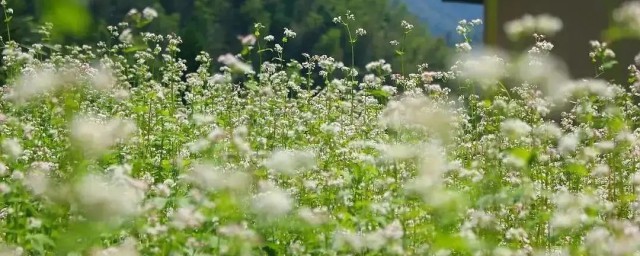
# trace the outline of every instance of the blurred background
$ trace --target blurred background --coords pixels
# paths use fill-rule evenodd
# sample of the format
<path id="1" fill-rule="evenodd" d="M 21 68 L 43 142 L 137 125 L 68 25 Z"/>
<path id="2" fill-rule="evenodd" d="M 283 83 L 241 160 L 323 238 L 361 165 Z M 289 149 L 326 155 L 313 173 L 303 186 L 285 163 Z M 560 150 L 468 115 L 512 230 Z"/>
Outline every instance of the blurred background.
<path id="1" fill-rule="evenodd" d="M 211 0 L 7 0 L 8 7 L 13 9 L 13 13 L 4 17 L 11 16 L 10 26 L 1 28 L 0 35 L 6 36 L 8 28 L 12 39 L 26 45 L 35 42 L 41 42 L 43 35 L 37 33 L 41 25 L 51 21 L 54 25 L 50 43 L 94 43 L 98 41 L 113 43 L 106 27 L 124 21 L 127 13 L 135 7 L 139 12 L 146 7 L 154 8 L 159 14 L 153 22 L 138 30 L 166 34 L 175 33 L 183 39 L 180 56 L 188 61 L 189 69 L 195 69 L 194 57 L 202 50 L 214 56 L 227 53 L 237 53 L 242 49 L 238 37 L 253 32 L 254 23 L 262 23 L 266 28 L 261 36 L 274 35 L 277 41 L 282 35 L 285 27 L 297 32 L 297 37 L 285 45 L 285 58 L 302 59 L 301 53 L 329 55 L 339 60 L 350 58 L 349 44 L 344 32 L 344 28 L 333 23 L 332 19 L 351 10 L 356 18 L 352 25 L 352 30 L 361 27 L 368 31 L 367 35 L 360 39 L 356 46 L 356 65 L 362 67 L 373 60 L 384 59 L 398 67 L 394 49 L 388 43 L 393 40 L 402 41 L 404 31 L 400 25 L 404 19 L 416 26 L 401 45 L 405 48 L 407 71 L 415 71 L 418 64 L 427 63 L 434 69 L 444 68 L 447 57 L 453 53 L 452 46 L 463 39 L 455 32 L 458 20 L 483 18 L 483 5 L 432 0 Z M 473 43 L 482 43 L 483 33 L 482 28 L 472 34 Z"/>

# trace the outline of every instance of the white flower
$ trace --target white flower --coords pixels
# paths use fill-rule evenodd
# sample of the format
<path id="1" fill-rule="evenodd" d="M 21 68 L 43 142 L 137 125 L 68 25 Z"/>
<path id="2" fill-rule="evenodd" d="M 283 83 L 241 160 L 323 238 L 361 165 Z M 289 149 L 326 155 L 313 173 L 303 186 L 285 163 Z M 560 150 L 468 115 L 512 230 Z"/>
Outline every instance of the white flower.
<path id="1" fill-rule="evenodd" d="M 0 162 L 0 177 L 3 177 L 8 174 L 8 168 L 4 163 Z"/>
<path id="2" fill-rule="evenodd" d="M 205 221 L 205 217 L 191 205 L 186 206 L 178 208 L 171 216 L 171 222 L 174 227 L 180 230 L 187 228 L 196 228 L 200 226 Z"/>
<path id="3" fill-rule="evenodd" d="M 401 239 L 403 237 L 404 233 L 402 225 L 398 219 L 396 219 L 391 223 L 386 226 L 383 231 L 384 236 L 388 239 L 395 240 Z"/>
<path id="4" fill-rule="evenodd" d="M 24 103 L 31 99 L 54 90 L 59 86 L 61 79 L 52 69 L 39 69 L 26 73 L 22 74 L 11 88 L 10 93 L 6 97 L 10 100 L 20 104 Z"/>
<path id="5" fill-rule="evenodd" d="M 147 20 L 152 20 L 158 17 L 158 14 L 156 10 L 152 8 L 148 7 L 147 7 L 142 10 L 143 17 Z"/>
<path id="6" fill-rule="evenodd" d="M 562 135 L 562 130 L 557 124 L 549 122 L 546 122 L 541 125 L 537 127 L 536 127 L 534 132 L 537 136 L 542 138 L 545 139 L 557 139 L 561 137 Z"/>
<path id="7" fill-rule="evenodd" d="M 127 43 L 133 43 L 133 35 L 131 29 L 126 29 L 122 31 L 118 39 L 122 42 Z"/>
<path id="8" fill-rule="evenodd" d="M 417 96 L 408 96 L 396 101 L 392 101 L 387 104 L 384 110 L 380 113 L 379 122 L 381 126 L 396 129 L 425 129 L 429 131 L 434 132 L 442 138 L 448 137 L 456 117 L 455 113 L 442 104 L 433 101 L 427 97 Z"/>
<path id="9" fill-rule="evenodd" d="M 306 151 L 294 150 L 275 150 L 267 160 L 265 160 L 264 165 L 271 170 L 281 173 L 286 174 L 293 174 L 297 171 L 304 169 L 314 168 L 315 164 L 315 157 L 314 153 Z"/>
<path id="10" fill-rule="evenodd" d="M 114 87 L 116 80 L 113 74 L 109 68 L 102 66 L 95 73 L 92 77 L 92 84 L 95 89 L 105 91 L 103 90 L 108 90 Z"/>
<path id="11" fill-rule="evenodd" d="M 285 30 L 284 33 L 285 37 L 291 38 L 295 38 L 297 34 L 293 31 L 288 28 L 283 29 Z"/>
<path id="12" fill-rule="evenodd" d="M 401 23 L 401 26 L 406 30 L 410 30 L 414 28 L 414 26 L 406 21 L 407 20 L 403 20 Z"/>
<path id="13" fill-rule="evenodd" d="M 31 190 L 34 195 L 42 195 L 48 190 L 50 183 L 49 177 L 41 170 L 35 170 L 27 173 L 23 181 L 24 185 Z"/>
<path id="14" fill-rule="evenodd" d="M 543 14 L 535 16 L 529 14 L 525 14 L 522 18 L 505 23 L 504 28 L 507 35 L 512 39 L 516 39 L 523 35 L 531 35 L 534 33 L 540 33 L 546 35 L 554 35 L 562 29 L 563 25 L 562 20 L 556 17 L 554 17 L 548 14 Z"/>
<path id="15" fill-rule="evenodd" d="M 507 136 L 513 138 L 518 138 L 526 136 L 531 132 L 532 128 L 525 122 L 519 119 L 509 119 L 502 122 L 500 128 L 502 133 Z"/>
<path id="16" fill-rule="evenodd" d="M 27 220 L 27 228 L 30 229 L 36 229 L 41 227 L 42 225 L 42 220 L 41 220 L 37 218 L 29 217 Z"/>
<path id="17" fill-rule="evenodd" d="M 96 251 L 91 254 L 91 256 L 136 256 L 141 255 L 137 252 L 136 245 L 138 244 L 136 240 L 131 238 L 127 238 L 121 245 L 111 247 L 101 250 Z"/>
<path id="18" fill-rule="evenodd" d="M 357 28 L 359 29 L 355 29 L 357 30 L 355 31 L 356 35 L 361 36 L 367 35 L 365 34 L 367 33 L 365 29 L 361 28 Z"/>
<path id="19" fill-rule="evenodd" d="M 82 208 L 81 208 L 89 217 L 100 220 L 117 220 L 120 218 L 130 217 L 139 213 L 139 208 L 140 204 L 144 198 L 144 191 L 131 185 L 107 176 L 94 174 L 89 174 L 84 177 L 75 185 L 74 190 L 76 193 L 76 200 Z"/>
<path id="20" fill-rule="evenodd" d="M 185 180 L 197 186 L 202 189 L 209 191 L 215 191 L 228 189 L 234 191 L 240 190 L 248 188 L 250 181 L 250 177 L 244 173 L 236 171 L 228 171 L 209 164 L 198 163 L 194 165 L 186 175 Z"/>
<path id="21" fill-rule="evenodd" d="M 317 226 L 323 224 L 326 220 L 326 216 L 322 214 L 308 208 L 302 208 L 298 210 L 298 216 L 307 223 L 313 226 Z"/>
<path id="22" fill-rule="evenodd" d="M 136 15 L 139 13 L 137 9 L 133 8 L 132 10 L 131 8 L 127 14 L 127 16 L 131 16 Z"/>
<path id="23" fill-rule="evenodd" d="M 230 68 L 238 70 L 244 73 L 252 73 L 253 69 L 250 65 L 243 62 L 233 55 L 228 53 L 220 56 L 219 55 L 218 62 L 222 63 Z"/>
<path id="24" fill-rule="evenodd" d="M 4 182 L 0 182 L 0 195 L 4 195 L 9 193 L 11 192 L 11 188 L 8 184 Z M 3 211 L 2 213 L 0 210 L 0 218 L 2 218 Z"/>
<path id="25" fill-rule="evenodd" d="M 635 172 L 632 176 L 631 180 L 634 185 L 640 185 L 640 171 L 636 171 L 638 172 Z"/>
<path id="26" fill-rule="evenodd" d="M 364 237 L 362 234 L 358 234 L 350 231 L 337 231 L 334 235 L 332 248 L 335 250 L 339 250 L 346 246 L 353 250 L 357 252 L 362 250 L 366 246 L 366 242 Z"/>
<path id="27" fill-rule="evenodd" d="M 610 169 L 608 165 L 604 164 L 599 164 L 592 169 L 591 174 L 592 176 L 597 177 L 602 177 L 606 176 L 610 173 Z"/>
<path id="28" fill-rule="evenodd" d="M 4 139 L 1 144 L 2 152 L 8 156 L 14 159 L 18 158 L 23 153 L 23 149 L 19 142 L 19 140 L 15 138 L 7 138 L 9 139 Z"/>
<path id="29" fill-rule="evenodd" d="M 629 30 L 637 35 L 640 35 L 640 2 L 636 1 L 627 1 L 613 12 L 613 18 L 616 23 L 620 26 Z"/>
<path id="30" fill-rule="evenodd" d="M 580 141 L 578 136 L 576 133 L 572 133 L 566 135 L 559 139 L 558 146 L 558 150 L 560 154 L 565 155 L 569 154 L 575 151 Z"/>
<path id="31" fill-rule="evenodd" d="M 71 137 L 84 152 L 89 156 L 96 156 L 103 153 L 120 141 L 125 139 L 132 135 L 137 129 L 135 125 L 132 121 L 120 119 L 112 119 L 104 121 L 99 119 L 82 116 L 77 116 L 71 123 Z"/>
<path id="32" fill-rule="evenodd" d="M 499 81 L 506 73 L 506 63 L 505 58 L 501 56 L 502 54 L 496 51 L 487 51 L 480 53 L 464 54 L 460 60 L 458 67 L 462 78 L 474 80 L 476 82 L 480 83 L 483 89 L 490 88 L 488 87 L 497 85 Z M 471 50 L 469 49 L 464 51 Z"/>
<path id="33" fill-rule="evenodd" d="M 248 34 L 250 35 L 242 36 L 238 36 L 238 38 L 240 41 L 242 45 L 246 45 L 250 46 L 255 44 L 257 40 L 257 38 L 252 34 Z"/>
<path id="34" fill-rule="evenodd" d="M 465 42 L 463 43 L 457 43 L 456 46 L 457 49 L 463 52 L 468 52 L 472 50 L 472 46 L 469 43 Z"/>
<path id="35" fill-rule="evenodd" d="M 261 182 L 261 192 L 253 197 L 253 208 L 256 213 L 261 214 L 268 218 L 280 217 L 286 214 L 292 210 L 293 206 L 293 200 L 288 193 L 276 187 L 272 184 Z"/>

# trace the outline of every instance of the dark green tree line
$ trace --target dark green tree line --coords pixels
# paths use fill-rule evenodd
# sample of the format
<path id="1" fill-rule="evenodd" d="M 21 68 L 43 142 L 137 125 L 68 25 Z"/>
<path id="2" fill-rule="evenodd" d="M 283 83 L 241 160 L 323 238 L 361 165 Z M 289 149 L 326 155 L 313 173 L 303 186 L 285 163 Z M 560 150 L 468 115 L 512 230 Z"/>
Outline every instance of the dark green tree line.
<path id="1" fill-rule="evenodd" d="M 183 39 L 181 57 L 193 64 L 192 60 L 201 51 L 209 52 L 213 56 L 230 52 L 240 52 L 241 46 L 237 37 L 251 33 L 256 22 L 266 26 L 261 36 L 274 35 L 277 39 L 282 36 L 285 26 L 296 32 L 298 36 L 286 44 L 283 57 L 301 59 L 301 53 L 325 54 L 348 63 L 351 57 L 349 41 L 343 27 L 332 22 L 333 18 L 351 10 L 356 16 L 352 29 L 362 27 L 369 33 L 359 39 L 355 48 L 355 64 L 360 67 L 371 61 L 385 59 L 399 69 L 399 59 L 389 42 L 393 40 L 402 41 L 404 32 L 400 24 L 405 19 L 416 26 L 403 43 L 405 50 L 405 65 L 408 71 L 415 71 L 417 64 L 428 63 L 434 68 L 442 67 L 449 52 L 443 40 L 431 38 L 425 28 L 412 16 L 401 3 L 388 0 L 216 0 L 58 0 L 8 0 L 8 7 L 14 9 L 8 32 L 4 25 L 1 31 L 3 36 L 11 34 L 12 39 L 22 42 L 32 42 L 41 40 L 35 32 L 45 21 L 54 23 L 54 41 L 62 43 L 84 43 L 109 40 L 108 25 L 115 25 L 123 20 L 130 9 L 135 8 L 140 11 L 146 7 L 154 8 L 158 13 L 158 17 L 143 29 L 162 34 L 176 33 Z M 83 15 L 78 8 L 83 8 L 87 15 Z M 64 9 L 55 6 L 62 5 Z"/>

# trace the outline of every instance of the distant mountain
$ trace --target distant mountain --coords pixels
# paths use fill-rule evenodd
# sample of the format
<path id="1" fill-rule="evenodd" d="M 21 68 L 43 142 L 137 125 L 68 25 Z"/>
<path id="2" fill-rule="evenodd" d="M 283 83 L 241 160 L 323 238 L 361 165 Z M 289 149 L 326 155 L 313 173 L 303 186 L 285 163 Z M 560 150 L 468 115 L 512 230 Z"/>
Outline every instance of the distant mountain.
<path id="1" fill-rule="evenodd" d="M 444 2 L 441 0 L 401 0 L 407 7 L 407 9 L 415 15 L 428 26 L 430 32 L 433 36 L 445 38 L 448 44 L 454 44 L 460 41 L 461 39 L 455 30 L 459 21 L 463 19 L 469 20 L 478 19 L 483 19 L 484 13 L 482 5 L 474 4 Z M 473 43 L 482 43 L 484 28 L 480 27 L 472 36 Z"/>

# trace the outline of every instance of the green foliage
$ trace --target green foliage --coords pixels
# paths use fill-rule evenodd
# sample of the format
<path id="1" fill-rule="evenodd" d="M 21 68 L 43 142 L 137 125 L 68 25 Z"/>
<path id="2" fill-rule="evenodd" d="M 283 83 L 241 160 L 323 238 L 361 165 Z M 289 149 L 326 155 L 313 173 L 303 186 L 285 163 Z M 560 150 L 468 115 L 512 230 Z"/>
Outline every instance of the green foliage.
<path id="1" fill-rule="evenodd" d="M 135 8 L 139 11 L 146 7 L 154 8 L 159 16 L 146 26 L 145 30 L 161 34 L 176 34 L 183 38 L 183 46 L 178 56 L 187 60 L 191 70 L 197 66 L 192 61 L 200 51 L 205 51 L 214 56 L 231 52 L 240 52 L 238 36 L 250 34 L 253 30 L 254 23 L 262 23 L 265 27 L 261 36 L 272 35 L 280 39 L 284 27 L 290 28 L 297 33 L 297 39 L 287 43 L 283 57 L 287 59 L 301 59 L 301 53 L 318 54 L 325 54 L 341 61 L 350 60 L 349 42 L 342 34 L 342 30 L 334 25 L 331 18 L 344 14 L 348 10 L 354 10 L 357 20 L 352 29 L 361 28 L 375 32 L 360 39 L 355 54 L 355 65 L 362 68 L 367 63 L 380 58 L 390 60 L 395 67 L 401 65 L 390 48 L 389 41 L 402 39 L 403 32 L 398 25 L 405 19 L 414 24 L 419 23 L 404 7 L 386 0 L 358 0 L 346 1 L 332 0 L 326 1 L 304 0 L 146 0 L 139 1 L 117 0 L 90 1 L 72 0 L 48 1 L 44 0 L 8 0 L 9 4 L 14 10 L 11 32 L 15 38 L 28 42 L 39 40 L 31 32 L 46 22 L 54 24 L 52 37 L 56 42 L 79 43 L 102 41 L 109 42 L 110 37 L 106 27 L 120 23 L 130 9 Z M 434 68 L 443 68 L 449 51 L 444 41 L 431 38 L 424 27 L 418 25 L 404 43 L 405 53 L 404 63 L 408 71 L 416 71 L 419 64 L 428 63 Z M 0 35 L 6 35 L 6 28 L 2 28 Z M 34 20 L 29 24 L 25 24 L 27 20 Z M 253 62 L 258 63 L 257 57 Z"/>

